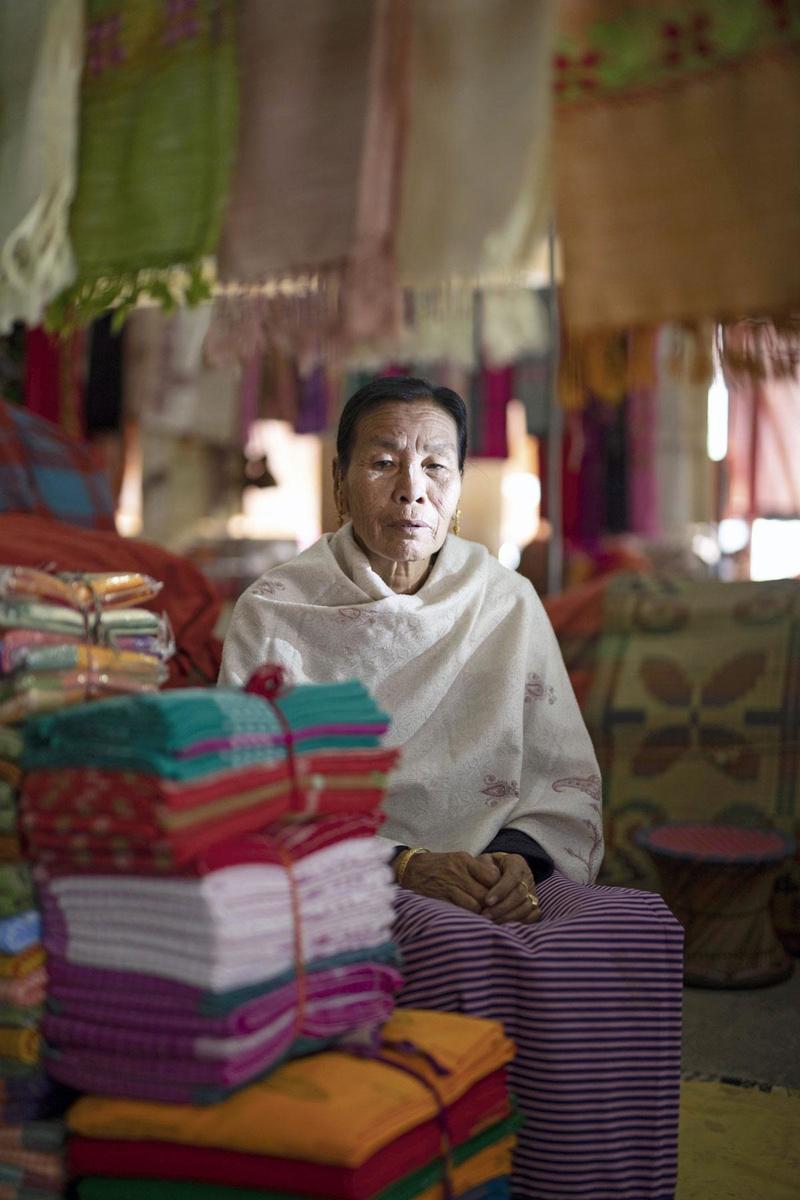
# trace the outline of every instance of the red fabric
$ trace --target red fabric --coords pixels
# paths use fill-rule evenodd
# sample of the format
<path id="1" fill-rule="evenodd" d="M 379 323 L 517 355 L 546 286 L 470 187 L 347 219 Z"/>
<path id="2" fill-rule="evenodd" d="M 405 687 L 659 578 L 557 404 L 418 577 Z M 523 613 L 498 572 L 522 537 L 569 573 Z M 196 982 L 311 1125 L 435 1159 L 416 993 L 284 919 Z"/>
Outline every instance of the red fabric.
<path id="1" fill-rule="evenodd" d="M 215 775 L 209 783 L 167 786 L 157 778 L 129 773 L 69 768 L 32 771 L 25 778 L 21 801 L 22 821 L 29 852 L 49 874 L 124 872 L 161 873 L 187 870 L 203 874 L 203 867 L 192 865 L 200 858 L 210 871 L 221 865 L 213 850 L 216 844 L 259 832 L 271 822 L 295 810 L 287 762 L 269 768 L 259 765 Z M 383 797 L 384 787 L 372 786 L 340 788 L 327 788 L 319 777 L 319 788 L 303 798 L 309 805 L 307 812 L 329 817 L 374 814 Z M 198 820 L 182 829 L 169 830 L 160 819 L 159 806 L 185 810 L 218 797 L 233 801 L 249 795 L 249 804 Z M 366 752 L 356 752 L 364 770 L 389 771 L 398 751 L 389 749 Z M 352 755 L 340 754 L 328 774 L 354 774 Z M 242 856 L 254 851 L 239 841 L 233 853 Z M 284 784 L 279 793 L 263 795 L 265 787 L 271 792 L 277 782 Z M 169 799 L 177 793 L 182 802 L 173 806 Z M 307 756 L 311 761 L 333 756 Z"/>
<path id="2" fill-rule="evenodd" d="M 61 370 L 59 339 L 39 327 L 28 330 L 25 337 L 25 405 L 28 410 L 58 425 L 60 417 Z"/>
<path id="3" fill-rule="evenodd" d="M 642 841 L 652 853 L 662 853 L 672 857 L 701 862 L 748 864 L 782 860 L 792 853 L 791 841 L 778 832 L 745 827 L 707 823 L 688 822 L 664 824 L 642 831 Z"/>
<path id="4" fill-rule="evenodd" d="M 170 677 L 167 686 L 187 686 L 191 684 L 215 684 L 221 660 L 221 642 L 214 635 L 222 603 L 213 586 L 191 562 L 147 542 L 123 538 L 111 531 L 87 530 L 42 516 L 26 514 L 0 514 L 0 559 L 3 563 L 36 566 L 52 563 L 55 570 L 96 572 L 132 570 L 148 574 L 165 584 L 157 598 L 142 607 L 167 613 L 175 635 L 177 652 L 169 663 Z M 0 405 L 0 426 L 2 422 L 2 409 Z"/>
<path id="5" fill-rule="evenodd" d="M 435 1119 L 405 1133 L 355 1169 L 289 1159 L 165 1142 L 108 1140 L 72 1136 L 68 1143 L 68 1163 L 71 1175 L 99 1175 L 200 1181 L 238 1187 L 265 1188 L 313 1195 L 335 1200 L 363 1200 L 434 1160 L 441 1152 L 441 1127 Z M 451 1144 L 458 1145 L 510 1115 L 505 1070 L 499 1070 L 479 1082 L 446 1111 Z"/>

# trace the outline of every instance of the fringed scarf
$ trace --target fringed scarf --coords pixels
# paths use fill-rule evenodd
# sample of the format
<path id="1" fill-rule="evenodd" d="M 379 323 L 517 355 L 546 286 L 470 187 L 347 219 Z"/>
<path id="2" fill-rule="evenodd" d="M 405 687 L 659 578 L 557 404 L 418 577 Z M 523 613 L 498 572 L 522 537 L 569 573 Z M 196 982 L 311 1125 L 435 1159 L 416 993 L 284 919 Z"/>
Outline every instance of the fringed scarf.
<path id="1" fill-rule="evenodd" d="M 83 0 L 0 0 L 0 275 L 0 332 L 7 332 L 15 320 L 38 326 L 47 303 L 75 277 L 75 265 L 67 227 L 68 213 L 76 182 L 79 84 L 82 58 Z"/>
<path id="2" fill-rule="evenodd" d="M 79 181 L 69 224 L 79 266 L 76 285 L 60 297 L 49 314 L 55 327 L 84 322 L 113 306 L 130 307 L 143 292 L 168 307 L 176 301 L 199 299 L 204 291 L 201 262 L 216 249 L 234 149 L 237 103 L 233 8 L 231 0 L 87 0 L 86 56 L 81 95 Z"/>
<path id="3" fill-rule="evenodd" d="M 362 337 L 391 330 L 399 320 L 399 296 L 394 277 L 394 238 L 407 99 L 411 7 L 408 0 L 320 0 L 300 5 L 295 0 L 244 0 L 241 10 L 240 43 L 242 110 L 238 158 L 220 248 L 220 282 L 232 284 L 235 294 L 218 300 L 209 346 L 213 357 L 247 356 L 263 342 L 265 322 L 286 347 L 304 351 L 310 328 L 316 340 Z M 252 285 L 259 293 L 241 295 L 241 285 Z"/>

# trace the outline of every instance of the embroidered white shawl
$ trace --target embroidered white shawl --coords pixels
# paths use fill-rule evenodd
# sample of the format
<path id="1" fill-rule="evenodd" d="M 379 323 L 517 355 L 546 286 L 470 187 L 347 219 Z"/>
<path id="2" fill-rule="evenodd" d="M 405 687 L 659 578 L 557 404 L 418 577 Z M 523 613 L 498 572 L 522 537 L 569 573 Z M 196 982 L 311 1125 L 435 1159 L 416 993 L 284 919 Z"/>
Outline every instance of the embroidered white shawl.
<path id="1" fill-rule="evenodd" d="M 281 662 L 295 682 L 361 679 L 393 718 L 389 739 L 404 750 L 387 797 L 385 835 L 395 842 L 442 851 L 482 852 L 501 828 L 512 827 L 530 835 L 550 854 L 559 870 L 580 883 L 594 880 L 602 858 L 601 788 L 597 762 L 548 619 L 531 583 L 498 563 L 483 546 L 449 535 L 423 587 L 414 595 L 396 594 L 379 578 L 356 543 L 349 524 L 334 535 L 327 535 L 292 561 L 267 572 L 238 600 L 225 643 L 220 683 L 241 685 L 262 661 Z"/>

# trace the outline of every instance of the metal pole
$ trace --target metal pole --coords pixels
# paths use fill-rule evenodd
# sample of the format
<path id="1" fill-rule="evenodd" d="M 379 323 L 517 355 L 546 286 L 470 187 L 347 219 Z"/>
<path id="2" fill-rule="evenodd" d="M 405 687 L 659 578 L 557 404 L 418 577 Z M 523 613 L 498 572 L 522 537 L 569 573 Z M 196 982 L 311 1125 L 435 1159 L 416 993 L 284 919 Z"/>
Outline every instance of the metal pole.
<path id="1" fill-rule="evenodd" d="M 553 594 L 561 592 L 563 585 L 564 548 L 563 543 L 562 486 L 563 413 L 558 398 L 558 377 L 560 346 L 560 335 L 555 258 L 555 224 L 551 218 L 548 234 L 548 264 L 549 286 L 548 300 L 551 342 L 549 384 L 549 410 L 547 456 L 547 517 L 551 526 L 548 559 L 548 593 Z"/>

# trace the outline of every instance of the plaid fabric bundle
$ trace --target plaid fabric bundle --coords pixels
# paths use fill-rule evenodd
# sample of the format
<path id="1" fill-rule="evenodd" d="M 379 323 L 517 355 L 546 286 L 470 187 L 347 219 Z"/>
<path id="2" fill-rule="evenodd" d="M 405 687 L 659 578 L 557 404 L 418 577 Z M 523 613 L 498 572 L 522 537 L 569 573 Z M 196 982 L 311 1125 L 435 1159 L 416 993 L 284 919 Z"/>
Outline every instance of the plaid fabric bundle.
<path id="1" fill-rule="evenodd" d="M 108 479 L 88 447 L 70 438 L 57 427 L 25 410 L 16 408 L 0 400 L 0 512 L 28 512 L 95 529 L 114 530 L 114 509 Z"/>

